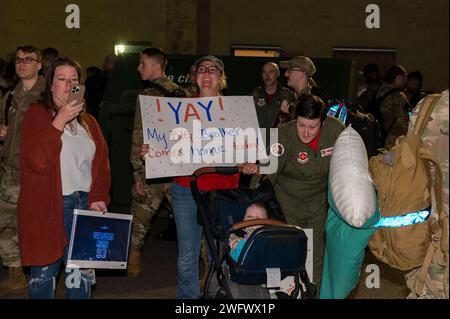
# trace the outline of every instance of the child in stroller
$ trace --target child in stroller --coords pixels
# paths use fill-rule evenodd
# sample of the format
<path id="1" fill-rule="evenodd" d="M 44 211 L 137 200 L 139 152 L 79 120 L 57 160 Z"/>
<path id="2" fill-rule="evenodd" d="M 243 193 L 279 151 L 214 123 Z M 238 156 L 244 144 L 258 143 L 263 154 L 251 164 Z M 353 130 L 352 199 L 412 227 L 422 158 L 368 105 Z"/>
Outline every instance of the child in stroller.
<path id="1" fill-rule="evenodd" d="M 281 298 L 314 298 L 313 290 L 305 268 L 307 249 L 307 238 L 304 231 L 296 226 L 286 224 L 284 216 L 274 194 L 272 186 L 268 179 L 262 179 L 257 189 L 227 189 L 204 192 L 199 191 L 196 184 L 197 177 L 205 173 L 234 174 L 239 171 L 237 167 L 213 168 L 209 167 L 197 170 L 191 177 L 191 189 L 198 206 L 198 219 L 203 228 L 211 259 L 208 275 L 203 292 L 203 298 L 237 298 L 267 299 L 276 297 Z M 259 226 L 250 233 L 235 261 L 230 254 L 230 236 L 248 227 Z M 263 219 L 243 220 L 245 213 L 250 206 L 256 203 L 261 204 L 266 210 L 267 218 Z M 284 280 L 292 275 L 295 286 L 289 295 L 280 291 Z"/>
<path id="2" fill-rule="evenodd" d="M 245 243 L 248 239 L 252 232 L 262 226 L 253 226 L 242 229 L 242 233 L 238 235 L 239 234 L 234 233 L 230 234 L 229 242 L 230 246 L 230 255 L 237 263 L 239 255 L 242 250 Z M 250 205 L 246 210 L 244 217 L 244 221 L 248 220 L 259 219 L 267 219 L 268 217 L 267 210 L 263 203 L 257 202 Z"/>

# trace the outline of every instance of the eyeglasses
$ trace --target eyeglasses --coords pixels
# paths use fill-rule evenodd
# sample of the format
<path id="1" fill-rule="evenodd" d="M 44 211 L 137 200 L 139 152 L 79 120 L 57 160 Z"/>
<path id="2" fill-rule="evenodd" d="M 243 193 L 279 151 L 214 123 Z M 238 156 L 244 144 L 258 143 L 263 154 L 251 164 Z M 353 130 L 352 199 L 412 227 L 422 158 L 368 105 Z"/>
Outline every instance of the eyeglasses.
<path id="1" fill-rule="evenodd" d="M 218 67 L 214 66 L 207 67 L 203 66 L 199 66 L 197 69 L 196 73 L 201 74 L 207 73 L 215 75 L 220 73 L 220 69 Z"/>
<path id="2" fill-rule="evenodd" d="M 15 62 L 15 64 L 22 64 L 20 63 L 29 64 L 33 62 L 31 61 L 41 62 L 37 59 L 35 59 L 29 56 L 24 58 L 16 57 Z"/>

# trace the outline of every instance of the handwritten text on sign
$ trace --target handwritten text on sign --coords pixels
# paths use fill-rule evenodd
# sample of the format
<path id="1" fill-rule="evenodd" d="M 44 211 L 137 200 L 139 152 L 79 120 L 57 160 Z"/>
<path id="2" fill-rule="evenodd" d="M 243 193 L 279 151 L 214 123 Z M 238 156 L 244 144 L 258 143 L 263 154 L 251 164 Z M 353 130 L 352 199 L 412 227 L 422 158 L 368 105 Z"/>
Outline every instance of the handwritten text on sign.
<path id="1" fill-rule="evenodd" d="M 239 96 L 196 98 L 168 98 L 139 95 L 140 100 L 143 129 L 144 143 L 149 145 L 150 149 L 146 159 L 146 174 L 147 178 L 190 175 L 198 168 L 206 166 L 228 166 L 249 161 L 253 162 L 266 156 L 264 147 L 260 147 L 261 141 L 253 99 L 249 96 Z"/>

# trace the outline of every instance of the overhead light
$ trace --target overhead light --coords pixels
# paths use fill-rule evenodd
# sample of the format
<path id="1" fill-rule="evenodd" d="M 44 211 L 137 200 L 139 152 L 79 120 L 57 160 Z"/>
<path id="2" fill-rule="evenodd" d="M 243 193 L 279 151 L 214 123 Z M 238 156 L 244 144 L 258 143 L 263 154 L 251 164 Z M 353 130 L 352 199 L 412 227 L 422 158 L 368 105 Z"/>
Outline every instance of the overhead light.
<path id="1" fill-rule="evenodd" d="M 114 50 L 116 55 L 119 55 L 124 53 L 125 51 L 125 45 L 121 44 L 118 44 L 114 46 Z"/>

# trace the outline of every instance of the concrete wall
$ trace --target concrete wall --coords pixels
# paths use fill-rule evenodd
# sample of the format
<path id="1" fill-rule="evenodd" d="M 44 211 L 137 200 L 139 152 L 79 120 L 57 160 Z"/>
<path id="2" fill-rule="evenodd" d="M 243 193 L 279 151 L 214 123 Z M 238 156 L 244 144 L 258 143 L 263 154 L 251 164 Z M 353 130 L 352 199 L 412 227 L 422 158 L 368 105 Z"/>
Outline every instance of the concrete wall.
<path id="1" fill-rule="evenodd" d="M 393 48 L 397 50 L 397 63 L 404 65 L 408 70 L 419 69 L 423 72 L 426 86 L 440 90 L 448 88 L 449 66 L 448 60 L 449 52 L 448 40 L 449 34 L 449 0 L 443 0 L 377 0 L 373 1 L 351 0 L 299 0 L 257 1 L 222 0 L 212 1 L 211 12 L 212 29 L 211 52 L 219 54 L 229 52 L 230 43 L 244 43 L 282 45 L 283 50 L 294 52 L 302 52 L 312 57 L 325 58 L 332 57 L 332 47 Z M 381 16 L 379 29 L 368 29 L 365 25 L 366 16 L 365 7 L 371 3 L 379 4 Z"/>
<path id="2" fill-rule="evenodd" d="M 29 43 L 42 48 L 50 46 L 57 48 L 61 55 L 67 55 L 76 58 L 85 68 L 91 65 L 102 66 L 104 56 L 108 53 L 113 51 L 113 45 L 115 41 L 125 40 L 130 41 L 151 41 L 152 45 L 163 47 L 170 53 L 185 52 L 190 54 L 195 53 L 196 33 L 196 15 L 195 0 L 178 0 L 174 1 L 158 0 L 132 0 L 128 1 L 118 0 L 77 0 L 71 1 L 51 0 L 33 1 L 2 1 L 0 12 L 0 56 L 5 57 L 8 53 L 14 52 L 17 45 Z M 65 19 L 70 14 L 65 12 L 66 6 L 71 3 L 77 4 L 80 9 L 80 29 L 66 29 Z"/>
<path id="3" fill-rule="evenodd" d="M 19 44 L 30 43 L 40 47 L 54 46 L 64 54 L 77 58 L 85 68 L 90 65 L 101 66 L 104 54 L 112 51 L 113 42 L 121 40 L 136 41 L 151 41 L 153 45 L 163 47 L 170 53 L 195 54 L 202 41 L 208 41 L 211 54 L 229 55 L 231 43 L 280 45 L 287 54 L 299 52 L 318 58 L 332 58 L 332 47 L 392 48 L 397 50 L 397 63 L 404 65 L 408 70 L 419 69 L 424 73 L 425 88 L 440 90 L 448 88 L 448 74 L 449 0 L 377 0 L 373 1 L 351 0 L 282 0 L 272 1 L 210 0 L 207 14 L 197 9 L 197 3 L 205 4 L 209 0 L 76 0 L 72 2 L 79 5 L 81 13 L 81 29 L 69 29 L 65 28 L 66 6 L 71 2 L 58 0 L 42 0 L 38 1 L 3 1 L 0 13 L 0 56 L 4 57 Z M 381 11 L 381 29 L 367 29 L 365 25 L 366 14 L 365 9 L 370 2 L 378 4 Z M 203 22 L 209 20 L 209 30 L 198 29 L 198 11 Z"/>

